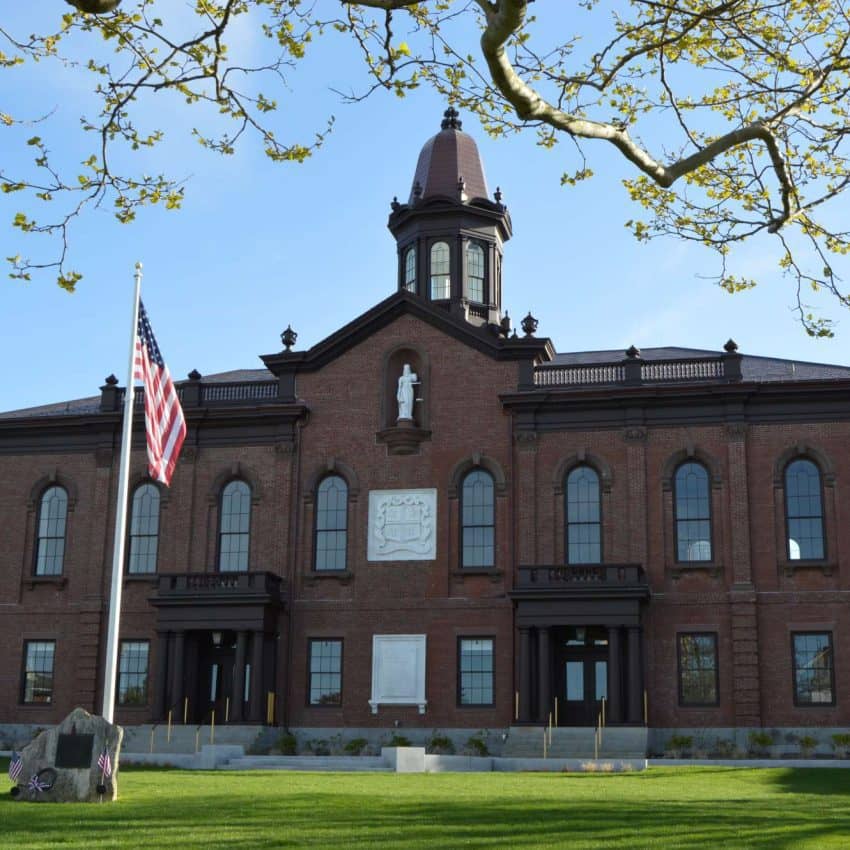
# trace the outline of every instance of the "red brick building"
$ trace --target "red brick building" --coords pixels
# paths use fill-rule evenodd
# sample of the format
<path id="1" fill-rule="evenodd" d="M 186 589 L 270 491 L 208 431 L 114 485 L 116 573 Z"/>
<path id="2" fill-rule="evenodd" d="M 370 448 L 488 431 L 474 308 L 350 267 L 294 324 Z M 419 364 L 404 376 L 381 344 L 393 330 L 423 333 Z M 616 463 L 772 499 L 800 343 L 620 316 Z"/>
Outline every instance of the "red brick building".
<path id="1" fill-rule="evenodd" d="M 280 352 L 261 357 L 265 368 L 204 377 L 195 372 L 179 385 L 189 433 L 170 490 L 147 479 L 140 405 L 135 430 L 116 718 L 125 725 L 162 719 L 170 709 L 200 723 L 216 711 L 219 722 L 271 722 L 294 729 L 505 729 L 522 723 L 594 724 L 605 696 L 608 723 L 657 729 L 850 726 L 850 526 L 850 368 L 741 355 L 731 340 L 719 352 L 673 348 L 557 354 L 529 314 L 515 331 L 501 309 L 501 257 L 512 230 L 507 209 L 488 191 L 475 145 L 451 111 L 420 155 L 408 201 L 394 202 L 388 225 L 399 246 L 396 292 L 311 349 L 299 350 L 288 328 Z M 0 641 L 0 722 L 47 724 L 79 705 L 95 711 L 100 706 L 123 392 L 111 376 L 96 397 L 0 415 L 0 570 Z"/>

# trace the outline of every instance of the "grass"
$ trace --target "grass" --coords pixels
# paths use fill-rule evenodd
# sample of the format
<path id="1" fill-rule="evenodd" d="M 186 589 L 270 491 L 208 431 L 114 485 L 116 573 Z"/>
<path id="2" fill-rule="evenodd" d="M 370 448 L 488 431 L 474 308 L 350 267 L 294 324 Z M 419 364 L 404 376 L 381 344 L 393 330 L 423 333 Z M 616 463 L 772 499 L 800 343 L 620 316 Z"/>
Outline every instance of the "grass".
<path id="1" fill-rule="evenodd" d="M 580 850 L 658 848 L 769 848 L 773 850 L 820 850 L 850 847 L 850 771 L 838 769 L 797 769 L 665 768 L 630 774 L 438 774 L 420 775 L 265 772 L 194 772 L 126 767 L 120 774 L 120 801 L 114 804 L 33 805 L 15 802 L 7 793 L 0 797 L 0 847 L 24 850 L 122 848 L 213 850 L 217 848 L 413 848 L 574 848 Z"/>

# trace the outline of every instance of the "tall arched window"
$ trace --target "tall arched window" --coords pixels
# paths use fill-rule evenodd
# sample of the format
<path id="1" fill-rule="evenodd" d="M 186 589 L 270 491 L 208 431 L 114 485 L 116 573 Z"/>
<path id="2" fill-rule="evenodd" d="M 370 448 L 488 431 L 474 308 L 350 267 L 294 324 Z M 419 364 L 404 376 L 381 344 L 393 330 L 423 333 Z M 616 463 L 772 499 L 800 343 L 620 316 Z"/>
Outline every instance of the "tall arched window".
<path id="1" fill-rule="evenodd" d="M 63 570 L 68 499 L 66 491 L 61 486 L 51 486 L 43 493 L 39 504 L 38 529 L 36 552 L 35 574 L 41 576 L 50 576 L 61 575 Z"/>
<path id="2" fill-rule="evenodd" d="M 468 242 L 466 253 L 467 297 L 472 301 L 482 303 L 484 299 L 485 264 L 484 250 L 481 245 L 475 242 Z"/>
<path id="3" fill-rule="evenodd" d="M 493 567 L 495 562 L 494 546 L 495 538 L 495 495 L 493 479 L 489 473 L 481 469 L 473 469 L 464 477 L 461 489 L 461 525 L 462 529 L 461 552 L 461 565 L 465 568 L 486 568 Z"/>
<path id="4" fill-rule="evenodd" d="M 431 296 L 432 300 L 449 299 L 451 295 L 450 256 L 449 245 L 445 242 L 437 242 L 432 245 L 430 253 L 430 270 Z"/>
<path id="5" fill-rule="evenodd" d="M 159 525 L 160 494 L 158 488 L 153 483 L 144 483 L 136 488 L 133 494 L 131 506 L 131 516 L 129 525 L 128 574 L 151 574 L 156 572 Z"/>
<path id="6" fill-rule="evenodd" d="M 346 569 L 348 488 L 344 479 L 336 474 L 324 478 L 319 484 L 316 500 L 315 545 L 315 567 L 317 571 Z"/>
<path id="7" fill-rule="evenodd" d="M 588 564 L 601 562 L 601 518 L 599 476 L 593 468 L 583 465 L 571 470 L 567 477 L 566 488 L 566 552 L 568 564 Z"/>
<path id="8" fill-rule="evenodd" d="M 825 555 L 823 514 L 820 469 L 809 459 L 798 459 L 791 462 L 785 469 L 785 498 L 788 559 L 793 560 L 823 560 Z"/>
<path id="9" fill-rule="evenodd" d="M 682 464 L 677 468 L 674 478 L 674 493 L 676 540 L 676 559 L 683 562 L 712 561 L 711 509 L 710 500 L 709 473 L 700 463 L 688 461 Z"/>
<path id="10" fill-rule="evenodd" d="M 241 572 L 248 571 L 250 532 L 251 491 L 248 484 L 241 480 L 233 480 L 224 487 L 221 495 L 219 541 L 219 570 L 223 572 L 233 571 Z"/>
<path id="11" fill-rule="evenodd" d="M 416 249 L 414 245 L 405 251 L 404 260 L 404 289 L 411 293 L 416 293 Z"/>

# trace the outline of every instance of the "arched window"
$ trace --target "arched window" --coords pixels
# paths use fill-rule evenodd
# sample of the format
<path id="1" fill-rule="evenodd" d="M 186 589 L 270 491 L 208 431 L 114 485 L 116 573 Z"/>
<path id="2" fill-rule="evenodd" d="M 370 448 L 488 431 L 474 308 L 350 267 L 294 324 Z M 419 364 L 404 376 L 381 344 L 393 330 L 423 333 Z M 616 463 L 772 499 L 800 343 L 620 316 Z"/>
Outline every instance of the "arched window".
<path id="1" fill-rule="evenodd" d="M 248 484 L 241 480 L 233 480 L 224 487 L 221 495 L 219 533 L 219 570 L 223 572 L 243 572 L 248 570 L 249 556 L 251 498 L 251 490 Z"/>
<path id="2" fill-rule="evenodd" d="M 462 528 L 461 553 L 461 565 L 465 568 L 489 568 L 494 566 L 495 518 L 494 485 L 492 475 L 481 469 L 473 469 L 464 477 L 461 489 L 461 524 Z"/>
<path id="3" fill-rule="evenodd" d="M 35 574 L 41 576 L 53 576 L 62 575 L 63 569 L 68 499 L 66 491 L 61 486 L 50 486 L 42 495 L 39 505 L 38 530 L 36 554 Z"/>
<path id="4" fill-rule="evenodd" d="M 335 570 L 346 570 L 348 488 L 344 479 L 336 474 L 323 478 L 317 490 L 315 532 L 315 567 L 316 571 Z"/>
<path id="5" fill-rule="evenodd" d="M 588 564 L 601 562 L 601 517 L 599 476 L 593 468 L 583 465 L 571 470 L 567 477 L 566 488 L 566 551 L 568 564 Z"/>
<path id="6" fill-rule="evenodd" d="M 688 461 L 682 464 L 677 468 L 674 478 L 674 494 L 676 541 L 676 559 L 681 562 L 712 561 L 710 488 L 708 471 L 700 463 Z"/>
<path id="7" fill-rule="evenodd" d="M 411 293 L 416 293 L 416 248 L 414 246 L 407 249 L 404 255 L 404 289 Z"/>
<path id="8" fill-rule="evenodd" d="M 468 242 L 466 253 L 467 295 L 470 301 L 482 303 L 484 299 L 485 266 L 484 251 L 481 245 L 475 242 Z"/>
<path id="9" fill-rule="evenodd" d="M 785 469 L 785 498 L 788 559 L 793 560 L 822 560 L 825 556 L 824 533 L 820 469 L 809 459 L 798 459 L 791 462 Z"/>
<path id="10" fill-rule="evenodd" d="M 153 483 L 144 483 L 135 489 L 132 499 L 129 529 L 128 574 L 151 574 L 156 572 L 159 525 L 160 492 Z"/>
<path id="11" fill-rule="evenodd" d="M 430 255 L 430 268 L 431 296 L 432 300 L 449 299 L 451 295 L 450 260 L 450 253 L 448 244 L 444 242 L 437 242 L 432 245 Z"/>

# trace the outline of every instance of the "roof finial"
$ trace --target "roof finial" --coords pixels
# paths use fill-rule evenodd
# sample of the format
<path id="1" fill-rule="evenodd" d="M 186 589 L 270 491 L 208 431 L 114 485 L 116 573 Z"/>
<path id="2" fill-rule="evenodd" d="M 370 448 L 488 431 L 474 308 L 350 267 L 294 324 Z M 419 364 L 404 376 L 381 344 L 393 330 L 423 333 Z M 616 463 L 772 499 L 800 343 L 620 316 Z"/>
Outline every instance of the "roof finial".
<path id="1" fill-rule="evenodd" d="M 453 106 L 450 106 L 444 113 L 444 118 L 441 124 L 441 129 L 445 130 L 449 129 L 460 130 L 462 129 L 462 123 L 459 119 L 459 113 L 455 110 Z"/>

